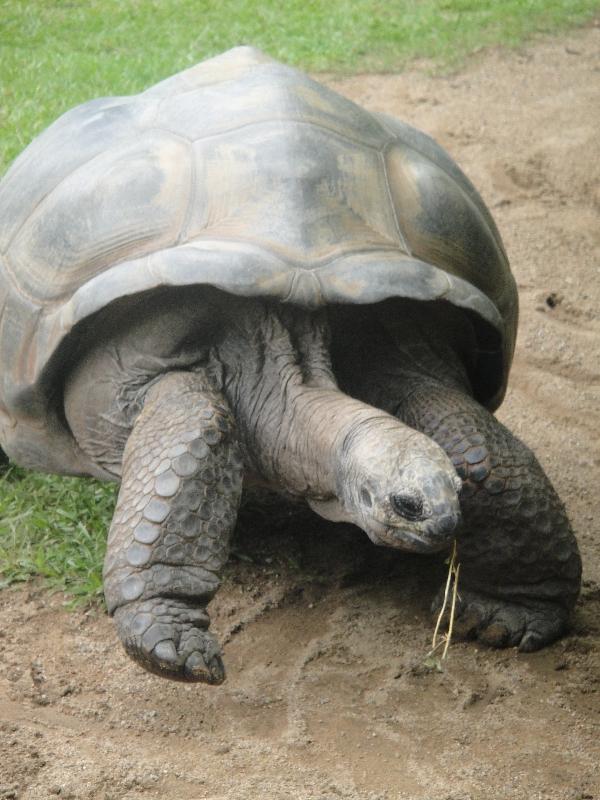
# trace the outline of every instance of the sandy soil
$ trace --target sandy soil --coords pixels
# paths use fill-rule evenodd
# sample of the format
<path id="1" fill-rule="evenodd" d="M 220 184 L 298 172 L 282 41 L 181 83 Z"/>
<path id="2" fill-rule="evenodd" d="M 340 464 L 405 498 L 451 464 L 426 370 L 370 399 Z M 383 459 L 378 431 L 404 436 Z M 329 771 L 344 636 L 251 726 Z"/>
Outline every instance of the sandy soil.
<path id="1" fill-rule="evenodd" d="M 600 137 L 600 28 L 593 28 L 511 53 L 486 53 L 457 76 L 432 79 L 418 72 L 332 81 L 335 88 L 371 109 L 391 112 L 430 132 L 457 158 L 490 205 L 506 242 L 521 292 L 522 323 L 509 394 L 499 416 L 534 448 L 566 502 L 580 541 L 585 564 L 585 585 L 570 636 L 541 653 L 527 656 L 456 643 L 443 673 L 426 671 L 422 664 L 432 632 L 427 608 L 445 568 L 432 559 L 403 557 L 371 546 L 358 531 L 297 521 L 277 526 L 266 516 L 253 521 L 257 533 L 238 539 L 225 584 L 213 608 L 214 626 L 224 643 L 229 680 L 220 689 L 172 684 L 140 672 L 120 651 L 110 621 L 98 610 L 70 613 L 61 599 L 35 587 L 0 594 L 0 798 L 147 798 L 237 800 L 264 798 L 459 800 L 600 798 L 600 436 Z"/>

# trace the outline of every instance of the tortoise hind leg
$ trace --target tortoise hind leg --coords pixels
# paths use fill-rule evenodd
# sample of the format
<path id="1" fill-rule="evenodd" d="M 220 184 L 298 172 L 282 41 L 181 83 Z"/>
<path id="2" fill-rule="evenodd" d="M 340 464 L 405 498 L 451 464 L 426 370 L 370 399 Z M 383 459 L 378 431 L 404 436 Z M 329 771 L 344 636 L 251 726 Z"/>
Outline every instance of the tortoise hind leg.
<path id="1" fill-rule="evenodd" d="M 581 563 L 576 542 L 562 503 L 532 452 L 491 414 L 467 394 L 428 377 L 413 377 L 402 390 L 403 400 L 396 404 L 395 412 L 405 422 L 431 437 L 447 451 L 463 481 L 461 504 L 464 523 L 457 540 L 461 570 L 460 603 L 456 630 L 466 636 L 475 636 L 493 646 L 518 646 L 523 651 L 537 650 L 563 633 L 580 588 Z"/>
<path id="2" fill-rule="evenodd" d="M 109 536 L 104 572 L 105 595 L 109 612 L 114 616 L 121 639 L 128 654 L 151 672 L 174 679 L 219 684 L 225 678 L 217 640 L 207 630 L 209 622 L 206 606 L 219 586 L 218 573 L 227 559 L 230 534 L 234 527 L 241 494 L 242 472 L 239 449 L 233 433 L 233 420 L 225 401 L 200 374 L 193 373 L 170 373 L 149 389 L 143 409 L 135 424 L 124 451 L 121 487 Z"/>
<path id="3" fill-rule="evenodd" d="M 457 534 L 458 556 L 461 564 L 458 630 L 496 646 L 518 645 L 522 650 L 534 650 L 556 639 L 565 629 L 580 588 L 581 564 L 576 541 L 561 501 L 532 452 L 472 397 L 463 358 L 473 349 L 472 332 L 457 309 L 433 305 L 423 310 L 420 303 L 395 306 L 382 325 L 379 316 L 367 311 L 357 338 L 345 317 L 338 317 L 338 340 L 345 344 L 334 353 L 334 366 L 342 385 L 349 393 L 400 418 L 405 423 L 432 438 L 447 452 L 464 483 L 460 498 L 463 523 Z M 366 331 L 369 349 L 361 344 Z"/>

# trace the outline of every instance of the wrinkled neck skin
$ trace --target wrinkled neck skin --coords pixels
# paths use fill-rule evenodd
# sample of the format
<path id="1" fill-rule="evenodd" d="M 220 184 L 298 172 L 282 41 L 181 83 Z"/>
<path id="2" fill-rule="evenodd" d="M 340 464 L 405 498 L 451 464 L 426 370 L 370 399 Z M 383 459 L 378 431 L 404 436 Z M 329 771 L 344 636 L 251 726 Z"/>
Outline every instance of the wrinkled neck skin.
<path id="1" fill-rule="evenodd" d="M 341 393 L 331 369 L 329 350 L 329 329 L 326 312 L 311 313 L 303 309 L 251 302 L 244 307 L 211 355 L 222 370 L 222 388 L 235 414 L 246 464 L 265 482 L 293 496 L 306 499 L 316 512 L 329 519 L 350 521 L 362 527 L 375 542 L 415 550 L 439 549 L 446 545 L 459 517 L 457 494 L 461 484 L 445 454 L 435 443 L 385 412 Z M 404 498 L 408 504 L 416 497 L 417 509 L 409 509 L 417 519 L 399 518 L 394 498 Z"/>
<path id="2" fill-rule="evenodd" d="M 240 314 L 212 355 L 222 370 L 222 388 L 235 413 L 246 464 L 251 466 L 259 479 L 292 495 L 309 499 L 331 498 L 338 492 L 337 477 L 345 439 L 354 428 L 370 417 L 387 418 L 385 414 L 353 400 L 339 391 L 329 363 L 327 322 L 325 315 L 310 315 L 297 309 L 250 305 Z"/>

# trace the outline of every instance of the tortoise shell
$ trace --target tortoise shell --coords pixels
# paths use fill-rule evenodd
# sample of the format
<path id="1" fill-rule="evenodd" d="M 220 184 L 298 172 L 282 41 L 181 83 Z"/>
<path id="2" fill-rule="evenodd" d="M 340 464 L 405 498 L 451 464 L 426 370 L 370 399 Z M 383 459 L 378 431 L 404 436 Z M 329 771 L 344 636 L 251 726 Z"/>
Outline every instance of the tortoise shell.
<path id="1" fill-rule="evenodd" d="M 447 301 L 468 311 L 479 323 L 475 394 L 489 409 L 497 408 L 503 396 L 514 346 L 517 318 L 516 288 L 496 226 L 476 190 L 445 152 L 426 135 L 390 117 L 369 112 L 304 75 L 251 48 L 240 47 L 188 69 L 135 96 L 92 100 L 62 115 L 18 157 L 0 184 L 0 440 L 13 458 L 27 466 L 68 473 L 95 473 L 69 434 L 62 412 L 53 358 L 79 323 L 120 298 L 165 286 L 210 285 L 237 295 L 270 297 L 313 309 L 331 303 L 368 304 L 396 297 Z"/>

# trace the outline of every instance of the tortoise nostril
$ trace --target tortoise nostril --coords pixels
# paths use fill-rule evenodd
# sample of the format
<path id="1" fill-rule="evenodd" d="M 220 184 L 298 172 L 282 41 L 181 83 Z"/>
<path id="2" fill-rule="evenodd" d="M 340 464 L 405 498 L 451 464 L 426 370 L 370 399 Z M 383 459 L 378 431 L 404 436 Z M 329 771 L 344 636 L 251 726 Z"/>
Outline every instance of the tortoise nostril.
<path id="1" fill-rule="evenodd" d="M 456 516 L 446 515 L 439 520 L 438 527 L 438 532 L 444 536 L 453 533 L 457 525 L 459 518 Z"/>
<path id="2" fill-rule="evenodd" d="M 392 508 L 401 516 L 410 520 L 417 520 L 423 518 L 423 500 L 419 496 L 411 494 L 405 493 L 392 495 L 391 500 Z"/>
<path id="3" fill-rule="evenodd" d="M 372 507 L 373 501 L 370 493 L 367 489 L 363 488 L 362 487 L 360 494 L 361 494 L 361 498 L 364 504 L 368 507 Z"/>

